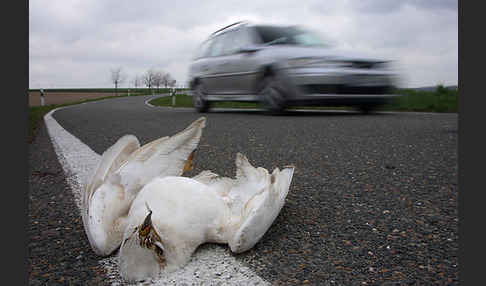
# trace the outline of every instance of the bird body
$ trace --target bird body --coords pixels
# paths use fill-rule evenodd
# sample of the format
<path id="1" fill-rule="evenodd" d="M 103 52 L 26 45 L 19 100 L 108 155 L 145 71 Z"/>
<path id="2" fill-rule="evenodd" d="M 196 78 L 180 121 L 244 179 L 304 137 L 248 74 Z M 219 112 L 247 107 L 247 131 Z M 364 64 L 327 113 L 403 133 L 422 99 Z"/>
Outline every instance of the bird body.
<path id="1" fill-rule="evenodd" d="M 172 271 L 188 262 L 191 255 L 199 245 L 205 242 L 218 242 L 222 243 L 226 241 L 224 233 L 220 233 L 224 228 L 228 210 L 222 199 L 210 188 L 206 185 L 190 178 L 169 176 L 171 177 L 156 178 L 144 187 L 132 204 L 128 217 L 128 221 L 119 255 L 120 272 L 126 280 L 135 281 L 147 278 L 147 273 L 151 273 L 149 277 L 157 276 L 163 270 Z M 152 210 L 150 227 L 154 230 L 160 240 L 152 243 L 158 242 L 163 254 L 164 263 L 159 263 L 158 252 L 140 244 L 141 236 L 137 229 L 149 214 L 149 210 Z"/>
<path id="2" fill-rule="evenodd" d="M 125 135 L 103 153 L 100 161 L 85 189 L 83 200 L 82 219 L 89 242 L 94 252 L 102 256 L 108 256 L 120 246 L 126 224 L 126 218 L 131 204 L 143 186 L 156 177 L 173 176 L 179 176 L 183 174 L 186 165 L 199 143 L 206 121 L 205 117 L 201 117 L 182 131 L 170 137 L 163 137 L 148 143 L 140 147 L 138 139 L 132 135 Z"/>
<path id="3" fill-rule="evenodd" d="M 167 271 L 173 271 L 186 264 L 199 245 L 207 242 L 228 244 L 232 252 L 241 253 L 253 247 L 264 235 L 278 215 L 285 202 L 290 186 L 294 170 L 293 166 L 285 167 L 281 170 L 276 167 L 271 174 L 264 168 L 252 166 L 243 154 L 236 153 L 236 178 L 222 177 L 206 169 L 192 178 L 180 176 L 186 171 L 192 169 L 192 160 L 206 122 L 205 118 L 201 117 L 182 131 L 170 137 L 166 136 L 140 146 L 138 139 L 132 135 L 125 135 L 104 152 L 98 165 L 86 186 L 83 198 L 82 219 L 89 242 L 94 252 L 102 256 L 108 256 L 118 249 L 120 273 L 125 280 L 133 282 L 155 277 Z"/>
<path id="4" fill-rule="evenodd" d="M 288 167 L 281 171 L 277 168 L 270 175 L 266 169 L 252 167 L 246 157 L 238 152 L 236 160 L 237 174 L 235 179 L 223 177 L 209 171 L 204 171 L 193 178 L 168 176 L 163 178 L 155 178 L 142 189 L 133 202 L 129 211 L 127 224 L 119 254 L 120 273 L 127 281 L 138 281 L 172 271 L 186 264 L 198 246 L 208 242 L 229 244 L 232 251 L 236 253 L 244 252 L 254 246 L 268 229 L 279 213 L 288 192 L 293 173 L 293 167 Z"/>

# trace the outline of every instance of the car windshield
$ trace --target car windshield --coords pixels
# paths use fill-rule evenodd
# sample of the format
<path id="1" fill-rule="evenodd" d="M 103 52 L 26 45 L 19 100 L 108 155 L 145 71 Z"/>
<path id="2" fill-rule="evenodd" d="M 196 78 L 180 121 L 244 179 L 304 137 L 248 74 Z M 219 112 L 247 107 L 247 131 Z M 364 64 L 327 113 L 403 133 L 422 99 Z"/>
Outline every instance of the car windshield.
<path id="1" fill-rule="evenodd" d="M 293 26 L 289 27 L 269 26 L 255 26 L 256 29 L 265 45 L 276 45 L 283 44 L 288 45 L 311 46 L 324 46 L 328 47 L 330 43 L 327 43 L 321 39 L 318 34 L 308 30 Z"/>

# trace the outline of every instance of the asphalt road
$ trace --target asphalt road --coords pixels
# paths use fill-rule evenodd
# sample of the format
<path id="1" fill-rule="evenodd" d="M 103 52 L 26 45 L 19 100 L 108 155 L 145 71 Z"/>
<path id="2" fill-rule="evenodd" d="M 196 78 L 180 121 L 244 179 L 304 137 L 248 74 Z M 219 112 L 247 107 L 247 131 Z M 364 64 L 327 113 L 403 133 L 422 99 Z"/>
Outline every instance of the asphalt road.
<path id="1" fill-rule="evenodd" d="M 253 165 L 270 169 L 290 164 L 297 166 L 285 205 L 275 222 L 259 243 L 252 250 L 234 257 L 246 264 L 265 280 L 277 284 L 364 285 L 422 285 L 427 284 L 458 285 L 458 176 L 457 153 L 457 114 L 405 113 L 379 113 L 366 115 L 349 112 L 290 112 L 280 116 L 270 116 L 257 111 L 216 111 L 204 114 L 208 119 L 195 160 L 195 168 L 189 176 L 208 169 L 221 175 L 233 177 L 235 173 L 234 159 L 237 152 L 245 154 Z M 56 111 L 52 116 L 66 129 L 100 155 L 124 134 L 133 134 L 144 144 L 162 136 L 173 135 L 202 115 L 191 109 L 178 109 L 150 107 L 143 103 L 149 97 L 126 97 L 117 99 L 88 103 Z"/>

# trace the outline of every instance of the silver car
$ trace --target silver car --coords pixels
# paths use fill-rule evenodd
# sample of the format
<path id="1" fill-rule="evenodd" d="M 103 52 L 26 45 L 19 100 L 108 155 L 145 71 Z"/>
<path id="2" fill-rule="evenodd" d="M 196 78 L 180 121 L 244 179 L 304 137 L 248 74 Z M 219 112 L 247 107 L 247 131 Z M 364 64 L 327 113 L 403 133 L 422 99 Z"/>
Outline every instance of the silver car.
<path id="1" fill-rule="evenodd" d="M 392 92 L 397 74 L 388 67 L 389 61 L 340 54 L 321 40 L 317 35 L 309 30 L 296 26 L 257 25 L 244 22 L 237 22 L 213 33 L 199 48 L 189 68 L 189 84 L 193 98 L 193 104 L 197 111 L 204 112 L 208 110 L 212 102 L 221 101 L 240 101 L 259 102 L 269 112 L 279 112 L 291 106 L 327 105 L 332 106 L 354 106 L 366 112 L 386 103 L 395 96 Z"/>

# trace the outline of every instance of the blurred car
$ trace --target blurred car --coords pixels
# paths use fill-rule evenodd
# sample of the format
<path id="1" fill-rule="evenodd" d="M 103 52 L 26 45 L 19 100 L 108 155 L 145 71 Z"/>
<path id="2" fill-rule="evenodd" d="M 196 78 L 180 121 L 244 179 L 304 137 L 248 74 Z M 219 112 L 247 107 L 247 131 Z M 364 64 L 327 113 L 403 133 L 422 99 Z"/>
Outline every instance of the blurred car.
<path id="1" fill-rule="evenodd" d="M 339 53 L 325 42 L 316 33 L 298 26 L 257 25 L 244 22 L 237 22 L 214 32 L 200 46 L 189 68 L 189 85 L 193 98 L 193 105 L 200 113 L 209 110 L 211 102 L 222 101 L 242 101 L 259 102 L 267 111 L 278 112 L 292 106 L 329 105 L 327 106 L 354 106 L 363 111 L 369 111 L 388 102 L 395 95 L 391 94 L 397 74 L 389 68 L 389 61 L 378 59 L 371 59 Z"/>

